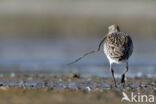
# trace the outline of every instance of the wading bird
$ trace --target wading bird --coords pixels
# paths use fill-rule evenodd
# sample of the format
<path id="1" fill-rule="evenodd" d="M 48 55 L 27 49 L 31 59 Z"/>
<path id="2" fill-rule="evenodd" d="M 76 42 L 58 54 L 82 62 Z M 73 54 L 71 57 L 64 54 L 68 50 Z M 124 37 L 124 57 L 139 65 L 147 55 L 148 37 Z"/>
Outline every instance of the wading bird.
<path id="1" fill-rule="evenodd" d="M 116 82 L 114 75 L 114 71 L 112 67 L 113 64 L 116 63 L 114 64 L 126 63 L 126 68 L 124 72 L 122 74 L 121 79 L 121 83 L 125 83 L 125 75 L 127 71 L 128 73 L 128 60 L 131 55 L 133 51 L 133 43 L 131 38 L 128 34 L 124 32 L 120 32 L 120 29 L 118 25 L 115 24 L 108 27 L 108 34 L 104 36 L 104 37 L 100 43 L 97 50 L 89 51 L 91 52 L 86 53 L 79 58 L 72 62 L 68 64 L 68 65 L 76 63 L 78 61 L 84 57 L 90 54 L 95 53 L 101 50 L 100 49 L 100 48 L 103 43 L 104 43 L 104 52 L 106 55 L 109 61 L 110 65 L 110 70 L 112 74 L 113 79 L 115 86 L 116 87 L 117 87 Z"/>
<path id="2" fill-rule="evenodd" d="M 104 44 L 104 52 L 106 55 L 110 63 L 110 70 L 112 74 L 112 76 L 116 87 L 116 82 L 114 76 L 114 71 L 112 67 L 112 66 L 115 62 L 117 64 L 122 63 L 126 63 L 126 68 L 124 72 L 122 73 L 121 82 L 121 83 L 125 83 L 125 75 L 127 71 L 128 73 L 128 60 L 131 55 L 133 51 L 133 43 L 131 38 L 128 34 L 124 32 L 120 32 L 120 29 L 118 25 L 112 25 L 108 27 L 109 32 L 108 33 L 105 37 Z"/>

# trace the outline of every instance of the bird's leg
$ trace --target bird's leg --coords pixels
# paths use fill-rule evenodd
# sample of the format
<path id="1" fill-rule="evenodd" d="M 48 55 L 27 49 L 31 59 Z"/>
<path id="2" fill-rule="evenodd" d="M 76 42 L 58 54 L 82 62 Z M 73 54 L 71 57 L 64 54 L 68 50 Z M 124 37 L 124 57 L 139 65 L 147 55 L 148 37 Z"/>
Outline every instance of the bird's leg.
<path id="1" fill-rule="evenodd" d="M 112 74 L 113 79 L 115 86 L 116 87 L 117 87 L 114 75 L 114 71 L 112 67 L 112 62 L 110 65 L 110 70 Z"/>
<path id="2" fill-rule="evenodd" d="M 128 73 L 128 62 L 126 62 L 126 68 L 124 72 L 122 73 L 121 78 L 121 83 L 124 83 L 125 85 L 125 75 L 127 71 Z"/>

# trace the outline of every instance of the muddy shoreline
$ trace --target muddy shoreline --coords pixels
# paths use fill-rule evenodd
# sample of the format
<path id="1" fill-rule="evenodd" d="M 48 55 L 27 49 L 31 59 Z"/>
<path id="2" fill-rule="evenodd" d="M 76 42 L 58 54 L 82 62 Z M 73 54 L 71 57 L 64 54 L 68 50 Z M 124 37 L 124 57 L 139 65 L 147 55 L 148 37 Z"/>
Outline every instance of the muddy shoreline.
<path id="1" fill-rule="evenodd" d="M 77 75 L 71 75 L 67 76 L 58 77 L 54 76 L 37 76 L 34 77 L 30 76 L 9 76 L 11 77 L 6 76 L 0 77 L 0 102 L 4 104 L 11 104 L 9 103 L 16 104 L 18 103 L 23 104 L 33 103 L 36 104 L 41 104 L 45 103 L 50 104 L 53 102 L 55 104 L 59 103 L 60 104 L 81 104 L 85 103 L 96 104 L 103 104 L 107 102 L 107 104 L 121 103 L 122 93 L 123 92 L 127 93 L 128 95 L 133 92 L 136 94 L 138 93 L 141 94 L 153 95 L 156 96 L 156 78 L 139 77 L 133 78 L 127 78 L 125 86 L 119 83 L 121 79 L 117 79 L 118 84 L 118 88 L 115 88 L 112 80 L 111 78 L 92 77 L 84 78 L 81 77 Z M 130 103 L 125 101 L 124 103 Z"/>
<path id="2" fill-rule="evenodd" d="M 66 89 L 71 90 L 85 90 L 90 92 L 91 91 L 99 91 L 115 89 L 115 87 L 113 83 L 112 78 L 93 77 L 88 77 L 86 78 L 78 76 L 80 75 L 75 74 L 71 74 L 68 76 L 63 76 L 59 77 L 53 76 L 9 76 L 11 77 L 5 76 L 0 78 L 0 86 L 3 87 L 16 87 L 28 89 L 48 89 L 57 90 L 57 91 Z M 136 78 L 127 78 L 125 84 L 121 84 L 120 82 L 120 78 L 117 78 L 117 83 L 118 89 L 123 90 L 131 91 L 144 90 L 144 91 L 149 90 L 154 92 L 155 90 L 156 92 L 156 78 L 138 77 L 134 77 Z"/>

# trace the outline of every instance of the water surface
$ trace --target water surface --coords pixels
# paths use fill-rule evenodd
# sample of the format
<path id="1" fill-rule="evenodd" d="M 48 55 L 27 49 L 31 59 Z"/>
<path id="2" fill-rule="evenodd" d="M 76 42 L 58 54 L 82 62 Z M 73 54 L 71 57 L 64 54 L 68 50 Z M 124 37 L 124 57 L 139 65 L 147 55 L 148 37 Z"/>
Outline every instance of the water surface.
<path id="1" fill-rule="evenodd" d="M 100 52 L 90 55 L 83 59 L 79 62 L 73 65 L 69 66 L 65 65 L 68 63 L 72 61 L 80 56 L 84 53 L 91 50 L 96 49 L 98 45 L 99 39 L 87 39 L 89 40 L 83 39 L 70 39 L 66 38 L 68 39 L 39 39 L 33 40 L 29 39 L 17 39 L 1 40 L 0 43 L 0 72 L 2 73 L 9 72 L 36 73 L 49 73 L 55 75 L 67 75 L 70 73 L 78 73 L 85 77 L 90 76 L 110 77 L 111 75 L 110 71 L 109 70 L 109 63 L 105 55 L 103 54 L 102 47 Z M 129 61 L 129 71 L 126 76 L 132 77 L 137 76 L 141 76 L 156 77 L 155 70 L 156 72 L 156 60 L 155 62 L 156 57 L 155 52 L 156 54 L 156 47 L 153 47 L 156 42 L 153 40 L 135 40 L 134 38 L 134 52 L 132 56 Z M 116 73 L 116 77 L 120 77 L 120 75 L 124 69 L 124 65 L 114 65 L 115 73 Z"/>

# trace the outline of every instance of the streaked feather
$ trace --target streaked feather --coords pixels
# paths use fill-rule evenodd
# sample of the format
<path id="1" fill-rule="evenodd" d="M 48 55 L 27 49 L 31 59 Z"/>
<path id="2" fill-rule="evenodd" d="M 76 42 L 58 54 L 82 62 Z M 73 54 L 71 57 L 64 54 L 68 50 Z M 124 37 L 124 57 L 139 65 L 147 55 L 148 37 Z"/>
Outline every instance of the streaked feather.
<path id="1" fill-rule="evenodd" d="M 111 58 L 111 59 L 119 62 L 123 60 L 128 60 L 128 59 L 131 55 L 133 51 L 133 45 L 131 37 L 126 33 L 122 32 L 115 32 L 111 33 L 108 33 L 106 36 L 104 44 L 104 51 L 107 57 Z"/>

